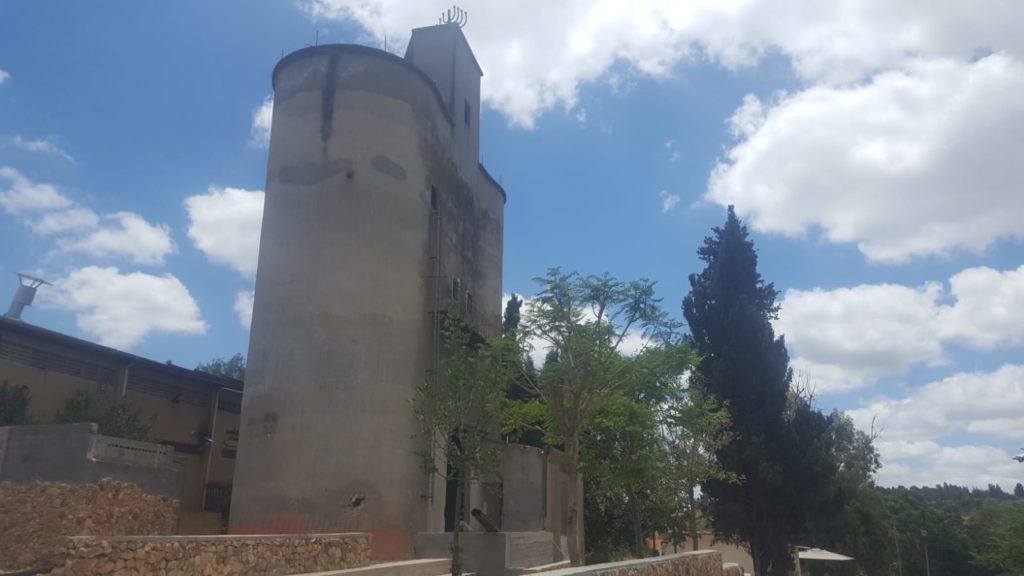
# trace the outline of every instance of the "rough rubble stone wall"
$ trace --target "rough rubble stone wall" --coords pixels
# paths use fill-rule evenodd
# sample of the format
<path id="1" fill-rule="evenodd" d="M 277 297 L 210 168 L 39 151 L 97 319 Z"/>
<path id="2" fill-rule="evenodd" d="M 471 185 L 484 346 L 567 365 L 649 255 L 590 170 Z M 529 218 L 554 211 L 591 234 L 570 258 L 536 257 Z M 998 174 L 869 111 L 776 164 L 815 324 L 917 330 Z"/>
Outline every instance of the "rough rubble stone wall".
<path id="1" fill-rule="evenodd" d="M 50 576 L 272 576 L 353 568 L 367 566 L 370 560 L 371 538 L 369 534 L 321 534 L 315 535 L 249 536 L 193 536 L 104 538 L 80 537 L 68 539 L 65 564 L 52 572 Z"/>
<path id="2" fill-rule="evenodd" d="M 178 502 L 164 497 L 146 494 L 136 485 L 104 479 L 96 484 L 31 483 L 24 484 L 0 483 L 0 569 L 38 568 L 58 565 L 63 562 L 64 543 L 67 536 L 88 535 L 105 536 L 129 534 L 152 535 L 174 534 L 176 528 L 179 508 Z"/>
<path id="3" fill-rule="evenodd" d="M 703 550 L 669 556 L 571 568 L 537 573 L 533 576 L 723 576 L 723 566 L 721 553 L 713 550 Z"/>

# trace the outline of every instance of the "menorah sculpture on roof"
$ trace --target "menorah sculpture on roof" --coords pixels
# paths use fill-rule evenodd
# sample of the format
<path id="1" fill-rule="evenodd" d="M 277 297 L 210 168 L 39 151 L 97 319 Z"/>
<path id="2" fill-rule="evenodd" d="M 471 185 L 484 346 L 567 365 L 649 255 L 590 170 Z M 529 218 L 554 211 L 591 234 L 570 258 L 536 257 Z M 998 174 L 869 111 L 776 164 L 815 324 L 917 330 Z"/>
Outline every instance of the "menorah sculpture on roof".
<path id="1" fill-rule="evenodd" d="M 460 28 L 464 28 L 468 20 L 468 13 L 459 7 L 453 5 L 453 7 L 443 12 L 438 22 L 438 25 L 456 23 Z"/>

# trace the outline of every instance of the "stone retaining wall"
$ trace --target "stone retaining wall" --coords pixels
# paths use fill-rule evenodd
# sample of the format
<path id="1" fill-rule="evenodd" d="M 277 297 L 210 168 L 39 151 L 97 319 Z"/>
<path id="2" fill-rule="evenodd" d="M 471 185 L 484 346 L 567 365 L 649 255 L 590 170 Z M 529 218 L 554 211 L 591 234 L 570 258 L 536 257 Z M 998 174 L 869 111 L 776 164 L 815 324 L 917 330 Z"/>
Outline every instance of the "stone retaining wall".
<path id="1" fill-rule="evenodd" d="M 713 550 L 701 550 L 680 554 L 660 557 L 570 568 L 538 573 L 534 576 L 722 576 L 724 572 L 721 553 Z"/>
<path id="2" fill-rule="evenodd" d="M 130 537 L 112 538 L 74 537 L 67 542 L 65 564 L 52 572 L 52 576 L 87 576 L 102 575 L 125 576 L 274 576 L 362 567 L 369 564 L 371 544 L 370 534 L 337 534 L 244 536 L 208 536 Z"/>
<path id="3" fill-rule="evenodd" d="M 176 530 L 179 502 L 164 497 L 146 494 L 136 485 L 105 479 L 95 484 L 34 483 L 24 484 L 0 483 L 0 569 L 40 568 L 58 565 L 63 561 L 64 544 L 66 537 L 80 535 L 106 536 L 128 534 L 152 535 L 173 534 Z"/>

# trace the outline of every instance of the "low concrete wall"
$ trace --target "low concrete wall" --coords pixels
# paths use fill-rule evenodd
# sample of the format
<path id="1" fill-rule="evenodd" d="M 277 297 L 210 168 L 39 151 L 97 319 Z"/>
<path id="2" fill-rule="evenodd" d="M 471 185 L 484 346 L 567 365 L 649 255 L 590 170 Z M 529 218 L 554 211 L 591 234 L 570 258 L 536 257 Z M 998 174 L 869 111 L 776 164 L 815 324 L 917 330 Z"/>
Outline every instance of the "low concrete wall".
<path id="1" fill-rule="evenodd" d="M 104 538 L 86 537 L 70 538 L 66 545 L 66 560 L 64 565 L 54 570 L 51 576 L 89 576 L 113 574 L 131 576 L 275 576 L 361 567 L 370 563 L 371 538 L 369 534 L 334 534 L 243 536 L 216 536 L 194 537 L 189 536 Z"/>
<path id="2" fill-rule="evenodd" d="M 364 567 L 333 571 L 310 573 L 296 576 L 441 576 L 448 575 L 450 571 L 450 559 L 419 559 L 376 564 Z"/>
<path id="3" fill-rule="evenodd" d="M 158 444 L 113 438 L 97 434 L 96 424 L 61 424 L 57 425 L 17 426 L 0 428 L 0 481 L 16 483 L 47 482 L 59 482 L 71 484 L 90 484 L 108 478 L 137 485 L 146 493 L 181 500 L 183 487 L 183 473 L 173 462 L 172 448 Z"/>
<path id="4" fill-rule="evenodd" d="M 75 485 L 55 483 L 16 484 L 0 482 L 0 569 L 21 569 L 51 567 L 63 562 L 63 544 L 67 536 L 90 534 L 101 536 L 125 534 L 173 534 L 177 524 L 178 502 L 164 497 L 144 494 L 137 486 L 105 479 L 96 484 Z"/>
<path id="5" fill-rule="evenodd" d="M 709 550 L 701 550 L 682 554 L 644 559 L 577 567 L 537 573 L 537 576 L 720 576 L 724 574 L 721 554 L 717 551 Z"/>
<path id="6" fill-rule="evenodd" d="M 463 554 L 462 558 L 465 570 L 476 573 L 480 576 L 504 576 L 508 574 L 518 573 L 517 569 L 549 564 L 556 561 L 553 537 L 550 532 L 535 531 L 533 532 L 464 532 L 460 534 L 460 544 Z M 417 557 L 423 558 L 442 557 L 450 557 L 451 533 L 418 533 L 415 538 L 415 550 Z"/>
<path id="7" fill-rule="evenodd" d="M 723 576 L 744 576 L 745 573 L 743 569 L 739 564 L 733 563 L 725 563 L 723 566 Z"/>

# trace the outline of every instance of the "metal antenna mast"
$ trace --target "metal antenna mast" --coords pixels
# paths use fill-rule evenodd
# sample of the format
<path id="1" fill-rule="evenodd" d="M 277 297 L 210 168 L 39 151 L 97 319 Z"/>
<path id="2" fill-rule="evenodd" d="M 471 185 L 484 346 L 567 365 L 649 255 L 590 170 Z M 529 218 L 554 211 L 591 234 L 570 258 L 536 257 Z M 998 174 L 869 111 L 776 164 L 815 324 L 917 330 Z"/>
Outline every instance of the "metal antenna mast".
<path id="1" fill-rule="evenodd" d="M 468 13 L 460 8 L 453 5 L 453 7 L 443 12 L 438 22 L 439 25 L 456 23 L 460 28 L 464 28 L 468 20 Z"/>

